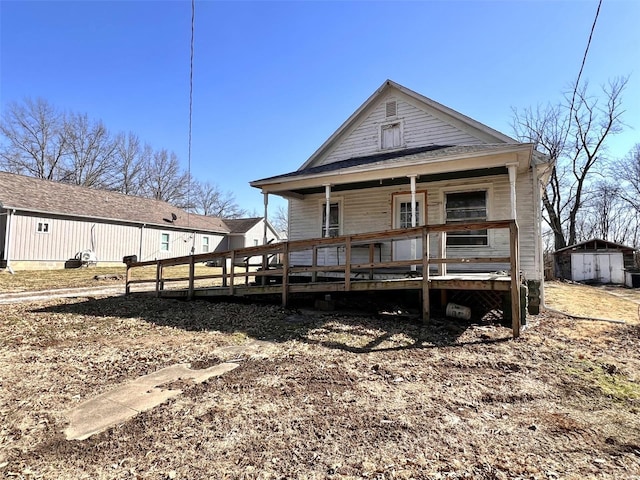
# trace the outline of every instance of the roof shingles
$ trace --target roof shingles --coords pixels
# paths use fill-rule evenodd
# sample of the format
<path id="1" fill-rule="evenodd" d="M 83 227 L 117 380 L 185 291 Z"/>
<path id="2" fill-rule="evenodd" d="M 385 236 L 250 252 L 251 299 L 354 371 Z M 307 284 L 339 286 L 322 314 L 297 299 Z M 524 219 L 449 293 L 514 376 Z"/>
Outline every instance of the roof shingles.
<path id="1" fill-rule="evenodd" d="M 121 194 L 121 193 L 67 184 L 4 172 L 0 172 L 0 206 L 5 209 L 13 209 L 55 215 L 90 218 L 106 220 L 164 226 L 168 228 L 179 228 L 220 233 L 228 233 L 229 229 L 220 218 L 191 214 L 166 202 L 152 199 Z M 177 216 L 174 221 L 172 215 Z"/>

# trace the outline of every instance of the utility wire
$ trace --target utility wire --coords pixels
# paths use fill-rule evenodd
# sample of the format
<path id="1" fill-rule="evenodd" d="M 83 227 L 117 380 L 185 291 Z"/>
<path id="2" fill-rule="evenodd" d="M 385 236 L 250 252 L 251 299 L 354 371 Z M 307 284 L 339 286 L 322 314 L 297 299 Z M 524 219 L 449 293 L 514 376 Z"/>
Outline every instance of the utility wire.
<path id="1" fill-rule="evenodd" d="M 590 33 L 581 64 L 581 66 L 575 83 L 570 106 L 569 117 L 569 122 L 566 129 L 565 142 L 570 130 L 576 94 L 577 96 L 577 91 L 586 61 L 595 28 L 599 14 L 602 3 L 602 0 L 599 0 L 597 9 L 593 23 L 591 27 Z"/>
<path id="2" fill-rule="evenodd" d="M 193 68 L 194 48 L 195 0 L 191 0 L 191 31 L 190 54 L 190 65 L 189 88 L 189 114 L 188 137 L 188 163 L 187 196 L 187 212 L 190 211 L 191 206 L 190 202 L 191 198 L 191 167 L 192 145 L 192 127 L 193 105 Z M 189 227 L 189 212 L 187 217 Z"/>

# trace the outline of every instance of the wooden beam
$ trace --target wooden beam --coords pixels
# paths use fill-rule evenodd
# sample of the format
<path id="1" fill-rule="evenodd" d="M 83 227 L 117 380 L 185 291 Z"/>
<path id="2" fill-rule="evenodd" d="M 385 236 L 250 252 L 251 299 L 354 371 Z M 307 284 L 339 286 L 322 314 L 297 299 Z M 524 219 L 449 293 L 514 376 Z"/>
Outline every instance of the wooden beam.
<path id="1" fill-rule="evenodd" d="M 195 268 L 195 264 L 193 256 L 191 256 L 191 258 L 189 266 L 189 279 L 188 296 L 187 296 L 189 300 L 193 299 L 194 285 Z"/>
<path id="2" fill-rule="evenodd" d="M 519 337 L 520 333 L 521 318 L 520 297 L 520 285 L 519 262 L 518 239 L 518 230 L 517 223 L 514 221 L 510 226 L 510 242 L 511 270 L 510 274 L 511 280 L 511 297 L 512 319 L 512 326 L 513 338 Z"/>
<path id="3" fill-rule="evenodd" d="M 232 250 L 231 253 L 230 271 L 229 284 L 229 295 L 233 296 L 234 295 L 234 291 L 235 267 L 235 250 Z"/>
<path id="4" fill-rule="evenodd" d="M 288 307 L 288 296 L 289 274 L 289 255 L 287 245 L 285 244 L 283 253 L 282 258 L 282 303 L 283 307 Z"/>
<path id="5" fill-rule="evenodd" d="M 350 291 L 351 279 L 351 237 L 348 236 L 346 240 L 345 251 L 345 291 Z"/>
<path id="6" fill-rule="evenodd" d="M 424 228 L 422 242 L 423 246 L 422 267 L 422 316 L 423 322 L 428 322 L 430 319 L 430 304 L 429 281 L 429 245 L 428 230 Z"/>
<path id="7" fill-rule="evenodd" d="M 157 263 L 156 272 L 156 297 L 160 297 L 161 286 L 162 280 L 162 273 L 163 268 L 162 264 L 158 261 Z"/>

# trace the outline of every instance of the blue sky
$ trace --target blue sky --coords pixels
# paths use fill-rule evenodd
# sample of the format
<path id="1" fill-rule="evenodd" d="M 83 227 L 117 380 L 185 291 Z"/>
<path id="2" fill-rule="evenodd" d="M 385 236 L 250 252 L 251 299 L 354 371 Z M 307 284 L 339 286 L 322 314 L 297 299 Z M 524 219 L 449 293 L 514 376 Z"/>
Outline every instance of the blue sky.
<path id="1" fill-rule="evenodd" d="M 242 207 L 262 212 L 262 195 L 247 182 L 297 169 L 387 77 L 509 135 L 512 109 L 558 101 L 577 75 L 598 1 L 547 1 L 301 2 L 196 2 L 192 152 L 191 173 L 201 181 L 210 181 L 233 193 Z M 191 1 L 4 1 L 0 2 L 0 106 L 29 97 L 42 97 L 60 108 L 102 119 L 112 132 L 131 131 L 153 147 L 174 150 L 187 169 Z M 626 131 L 612 143 L 610 155 L 623 157 L 640 138 L 640 1 L 604 0 L 583 75 L 594 87 L 615 76 L 632 75 L 624 96 Z"/>

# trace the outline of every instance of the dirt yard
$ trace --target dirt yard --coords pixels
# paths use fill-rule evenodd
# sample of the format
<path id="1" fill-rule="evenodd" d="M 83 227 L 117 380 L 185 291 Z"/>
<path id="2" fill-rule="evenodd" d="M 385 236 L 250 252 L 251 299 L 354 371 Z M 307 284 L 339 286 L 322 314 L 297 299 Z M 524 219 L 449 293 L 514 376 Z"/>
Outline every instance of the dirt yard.
<path id="1" fill-rule="evenodd" d="M 466 324 L 454 320 L 434 321 L 427 326 L 413 319 L 283 309 L 277 306 L 234 303 L 183 302 L 134 297 L 68 299 L 0 307 L 0 477 L 58 479 L 193 479 L 255 478 L 378 479 L 640 479 L 640 326 L 630 312 L 628 324 L 582 321 L 548 313 L 529 318 L 528 327 L 519 340 L 511 340 L 511 330 L 494 323 Z M 66 441 L 63 434 L 66 410 L 123 382 L 182 361 L 200 369 L 227 360 L 240 361 L 240 368 L 199 385 L 183 384 L 184 394 L 127 422 L 83 441 Z M 636 312 L 637 304 L 594 287 L 577 302 L 593 316 L 613 318 L 618 310 Z M 261 356 L 238 358 L 218 354 L 216 348 L 246 343 L 254 338 L 272 342 Z M 578 293 L 573 285 L 557 284 L 547 291 L 556 303 Z"/>

